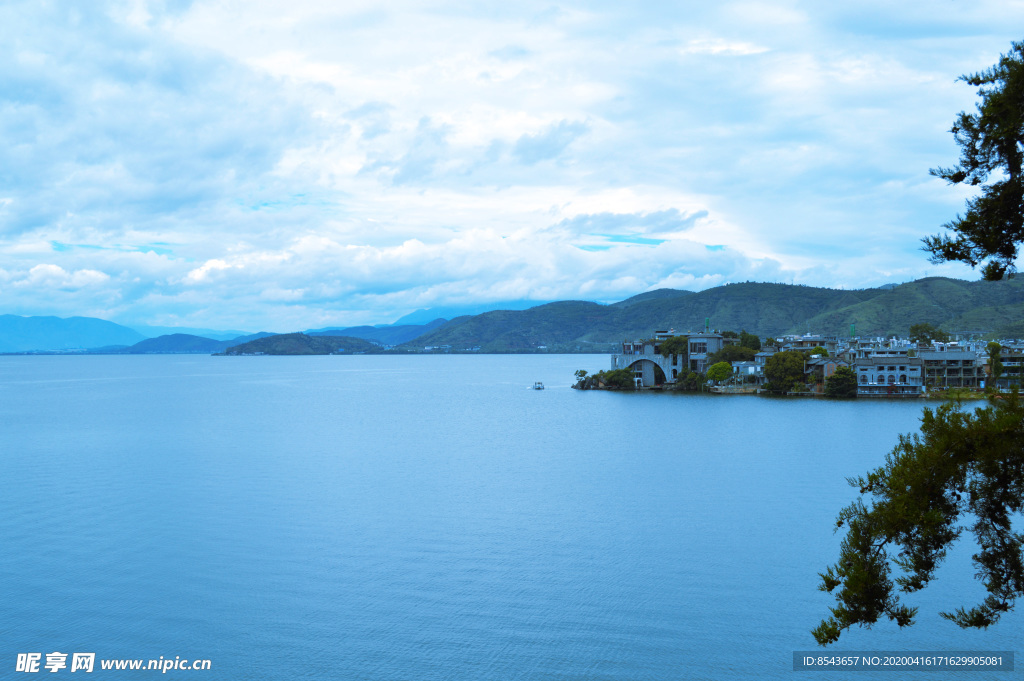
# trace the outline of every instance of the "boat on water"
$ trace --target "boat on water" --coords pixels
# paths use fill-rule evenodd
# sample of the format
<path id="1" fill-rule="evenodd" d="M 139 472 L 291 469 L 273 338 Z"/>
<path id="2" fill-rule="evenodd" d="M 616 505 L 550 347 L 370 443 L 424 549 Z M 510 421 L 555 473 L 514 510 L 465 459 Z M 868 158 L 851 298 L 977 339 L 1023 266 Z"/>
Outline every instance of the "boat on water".
<path id="1" fill-rule="evenodd" d="M 534 383 L 533 388 L 535 390 L 543 390 L 545 389 L 543 383 L 539 381 L 538 381 Z"/>

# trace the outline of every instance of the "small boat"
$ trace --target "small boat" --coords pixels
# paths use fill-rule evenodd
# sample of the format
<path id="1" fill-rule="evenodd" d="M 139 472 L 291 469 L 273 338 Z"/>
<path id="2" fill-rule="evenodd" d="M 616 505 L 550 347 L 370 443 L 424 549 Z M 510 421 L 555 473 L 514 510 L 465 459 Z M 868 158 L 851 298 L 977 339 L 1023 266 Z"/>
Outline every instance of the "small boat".
<path id="1" fill-rule="evenodd" d="M 533 388 L 535 390 L 544 390 L 544 386 L 542 382 L 538 381 L 534 383 Z"/>

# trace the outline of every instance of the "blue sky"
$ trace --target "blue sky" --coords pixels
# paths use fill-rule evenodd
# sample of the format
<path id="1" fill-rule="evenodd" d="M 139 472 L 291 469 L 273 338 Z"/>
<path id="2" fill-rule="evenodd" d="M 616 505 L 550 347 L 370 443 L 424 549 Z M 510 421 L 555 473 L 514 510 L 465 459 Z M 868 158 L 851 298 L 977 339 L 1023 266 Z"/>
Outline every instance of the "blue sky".
<path id="1" fill-rule="evenodd" d="M 417 308 L 523 300 L 583 299 L 609 302 L 660 287 L 698 289 L 746 280 L 856 288 L 935 275 L 978 278 L 965 266 L 928 264 L 919 242 L 961 211 L 968 193 L 929 176 L 928 168 L 955 163 L 958 153 L 949 130 L 957 111 L 974 108 L 975 91 L 955 78 L 993 65 L 1024 23 L 1024 1 L 651 2 L 404 2 L 123 0 L 108 2 L 6 2 L 0 13 L 0 313 L 94 316 L 129 324 L 282 330 L 391 321 Z"/>

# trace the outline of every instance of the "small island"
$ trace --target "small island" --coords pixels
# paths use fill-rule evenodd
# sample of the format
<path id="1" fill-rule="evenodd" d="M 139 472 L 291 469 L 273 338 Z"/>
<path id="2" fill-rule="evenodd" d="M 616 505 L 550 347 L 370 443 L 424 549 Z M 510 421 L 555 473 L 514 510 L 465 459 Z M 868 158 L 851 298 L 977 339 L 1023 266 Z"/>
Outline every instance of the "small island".
<path id="1" fill-rule="evenodd" d="M 302 333 L 291 333 L 268 336 L 230 347 L 217 354 L 223 356 L 268 355 L 332 355 L 377 354 L 384 351 L 381 347 L 369 341 L 354 337 L 340 336 L 312 336 Z"/>

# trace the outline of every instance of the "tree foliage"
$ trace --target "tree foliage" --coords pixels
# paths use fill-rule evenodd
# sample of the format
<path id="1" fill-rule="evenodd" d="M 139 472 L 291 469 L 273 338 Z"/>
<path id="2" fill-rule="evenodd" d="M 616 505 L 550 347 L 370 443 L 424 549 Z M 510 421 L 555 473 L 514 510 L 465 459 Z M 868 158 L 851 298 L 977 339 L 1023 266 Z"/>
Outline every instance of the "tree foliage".
<path id="1" fill-rule="evenodd" d="M 705 375 L 698 372 L 695 372 L 685 369 L 677 376 L 674 386 L 674 390 L 685 391 L 699 391 L 704 389 L 707 379 Z"/>
<path id="2" fill-rule="evenodd" d="M 950 338 L 949 334 L 935 327 L 929 323 L 919 323 L 909 326 L 909 339 L 921 343 L 929 343 L 933 341 L 948 342 Z"/>
<path id="3" fill-rule="evenodd" d="M 965 214 L 944 225 L 954 236 L 946 234 L 928 237 L 923 240 L 932 262 L 959 261 L 975 267 L 983 263 L 982 274 L 985 280 L 998 280 L 1013 272 L 1019 245 L 1024 239 L 1024 104 L 1024 42 L 1014 42 L 1010 51 L 988 70 L 962 76 L 958 79 L 978 88 L 977 113 L 960 112 L 951 130 L 961 150 L 960 162 L 954 167 L 931 169 L 931 174 L 944 179 L 951 184 L 981 185 L 981 194 L 967 200 Z M 997 179 L 987 185 L 991 175 Z"/>
<path id="4" fill-rule="evenodd" d="M 757 335 L 748 333 L 744 330 L 740 332 L 739 341 L 739 345 L 748 348 L 758 351 L 761 349 L 761 343 L 760 339 Z"/>
<path id="5" fill-rule="evenodd" d="M 815 355 L 819 355 L 823 357 L 829 357 L 829 352 L 825 347 L 821 346 L 817 346 L 806 352 L 808 357 Z"/>
<path id="6" fill-rule="evenodd" d="M 987 344 L 986 349 L 989 359 L 989 368 L 990 376 L 993 382 L 993 387 L 995 384 L 995 380 L 999 378 L 1004 372 L 1001 356 L 1002 344 L 997 341 L 993 341 Z"/>
<path id="7" fill-rule="evenodd" d="M 727 379 L 732 375 L 732 368 L 730 363 L 726 361 L 718 362 L 709 367 L 706 373 L 707 379 L 718 383 Z"/>
<path id="8" fill-rule="evenodd" d="M 851 398 L 857 396 L 857 378 L 855 374 L 849 367 L 844 366 L 840 366 L 826 379 L 825 386 L 825 393 L 826 397 L 835 398 Z"/>
<path id="9" fill-rule="evenodd" d="M 801 351 L 779 351 L 766 359 L 764 374 L 767 381 L 765 388 L 772 392 L 789 392 L 796 386 L 804 384 L 804 368 L 805 356 Z"/>
<path id="10" fill-rule="evenodd" d="M 630 389 L 635 388 L 635 381 L 633 371 L 628 368 L 598 372 L 590 375 L 586 370 L 578 370 L 574 373 L 578 381 L 572 387 L 577 389 L 586 390 L 605 388 Z"/>
<path id="11" fill-rule="evenodd" d="M 660 342 L 660 346 L 659 351 L 662 356 L 667 358 L 673 355 L 687 357 L 689 338 L 686 336 L 672 336 Z"/>
<path id="12" fill-rule="evenodd" d="M 1024 407 L 1016 394 L 1006 397 L 992 396 L 990 405 L 968 414 L 958 403 L 949 402 L 934 410 L 924 408 L 920 434 L 902 436 L 881 467 L 849 482 L 870 500 L 858 499 L 839 513 L 835 529 L 847 527 L 838 562 L 822 573 L 820 589 L 835 594 L 837 605 L 812 633 L 821 646 L 836 642 L 842 632 L 856 625 L 868 627 L 885 617 L 902 627 L 912 624 L 918 609 L 901 604 L 897 592 L 912 593 L 927 586 L 950 546 L 969 527 L 979 547 L 972 560 L 989 595 L 979 605 L 939 614 L 962 627 L 985 628 L 997 622 L 1001 614 L 1012 609 L 1016 598 L 1024 594 L 1023 534 L 1013 532 L 1010 521 L 1024 508 Z M 892 566 L 900 568 L 901 576 L 891 578 Z"/>
<path id="13" fill-rule="evenodd" d="M 598 372 L 596 376 L 600 382 L 609 387 L 620 388 L 635 388 L 635 380 L 633 371 L 630 368 Z"/>
<path id="14" fill-rule="evenodd" d="M 756 355 L 756 351 L 748 347 L 737 345 L 727 345 L 717 352 L 712 354 L 707 357 L 707 362 L 709 365 L 721 362 L 753 361 Z"/>

